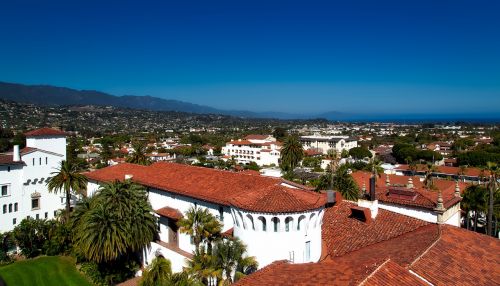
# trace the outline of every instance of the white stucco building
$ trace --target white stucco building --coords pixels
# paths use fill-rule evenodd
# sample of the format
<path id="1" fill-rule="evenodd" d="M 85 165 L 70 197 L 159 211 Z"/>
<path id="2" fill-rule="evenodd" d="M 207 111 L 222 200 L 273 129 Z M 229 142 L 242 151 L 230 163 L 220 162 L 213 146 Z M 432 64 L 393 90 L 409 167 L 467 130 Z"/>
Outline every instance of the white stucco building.
<path id="1" fill-rule="evenodd" d="M 26 133 L 26 147 L 20 150 L 18 145 L 15 146 L 12 152 L 0 154 L 0 186 L 1 190 L 0 201 L 1 210 L 0 215 L 0 232 L 10 231 L 25 218 L 29 217 L 43 219 L 49 219 L 54 218 L 58 210 L 64 208 L 65 200 L 64 194 L 49 193 L 47 189 L 46 184 L 52 172 L 56 171 L 59 166 L 61 161 L 66 159 L 66 136 L 64 132 L 58 130 L 47 128 L 43 128 Z"/>
<path id="2" fill-rule="evenodd" d="M 232 140 L 226 143 L 226 146 L 222 147 L 222 152 L 227 159 L 232 158 L 239 164 L 247 164 L 254 161 L 258 166 L 273 165 L 278 166 L 280 161 L 280 152 L 282 144 L 273 137 L 269 135 L 247 135 L 244 139 Z"/>
<path id="3" fill-rule="evenodd" d="M 353 148 L 358 146 L 357 144 L 357 140 L 346 136 L 330 136 L 314 135 L 309 136 L 301 136 L 300 140 L 305 150 L 313 149 L 322 152 L 323 154 L 327 154 L 328 150 L 333 149 L 340 153 L 344 150 L 349 150 Z"/>
<path id="4" fill-rule="evenodd" d="M 128 178 L 147 187 L 150 202 L 159 218 L 159 238 L 153 242 L 150 250 L 144 253 L 145 263 L 150 263 L 155 256 L 160 254 L 172 261 L 172 271 L 181 271 L 185 264 L 185 260 L 191 258 L 194 247 L 189 236 L 180 232 L 176 223 L 188 209 L 194 206 L 207 209 L 223 223 L 223 232 L 241 239 L 247 246 L 249 255 L 255 256 L 261 268 L 277 260 L 289 260 L 294 263 L 315 262 L 319 260 L 322 252 L 321 235 L 321 227 L 327 196 L 315 192 L 303 186 L 288 182 L 279 178 L 266 177 L 250 173 L 239 173 L 165 162 L 159 162 L 148 166 L 141 166 L 125 163 L 86 173 L 89 180 L 87 195 L 94 195 L 101 183 Z"/>

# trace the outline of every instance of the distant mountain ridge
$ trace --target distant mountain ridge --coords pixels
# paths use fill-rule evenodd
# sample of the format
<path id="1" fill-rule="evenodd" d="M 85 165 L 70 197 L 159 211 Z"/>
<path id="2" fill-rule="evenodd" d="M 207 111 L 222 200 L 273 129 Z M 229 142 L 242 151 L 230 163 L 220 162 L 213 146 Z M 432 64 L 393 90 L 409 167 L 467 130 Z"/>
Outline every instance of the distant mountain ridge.
<path id="1" fill-rule="evenodd" d="M 260 113 L 256 112 L 235 110 L 222 110 L 208 106 L 195 104 L 181 101 L 148 96 L 139 96 L 131 95 L 117 96 L 98 91 L 90 90 L 79 90 L 63 87 L 59 87 L 48 85 L 28 85 L 4 82 L 0 82 L 0 98 L 11 101 L 25 103 L 30 103 L 45 106 L 78 105 L 90 105 L 109 106 L 157 111 L 172 111 L 205 114 L 219 114 L 236 116 L 240 117 L 263 118 L 296 119 L 310 118 L 309 117 L 292 114 L 276 112 L 264 112 Z"/>

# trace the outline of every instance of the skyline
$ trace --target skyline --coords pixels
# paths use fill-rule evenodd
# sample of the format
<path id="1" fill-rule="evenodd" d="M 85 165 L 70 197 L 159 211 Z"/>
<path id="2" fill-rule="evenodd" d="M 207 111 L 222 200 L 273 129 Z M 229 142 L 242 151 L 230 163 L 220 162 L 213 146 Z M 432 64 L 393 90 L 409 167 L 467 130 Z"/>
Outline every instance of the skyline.
<path id="1" fill-rule="evenodd" d="M 153 3 L 138 5 L 127 3 L 90 1 L 83 3 L 50 2 L 25 5 L 5 3 L 0 15 L 0 23 L 4 36 L 0 51 L 0 81 L 34 84 L 47 84 L 72 88 L 97 90 L 117 95 L 147 95 L 178 100 L 225 109 L 237 109 L 261 112 L 276 111 L 302 114 L 332 111 L 355 113 L 394 113 L 395 109 L 403 113 L 442 113 L 500 112 L 500 32 L 496 29 L 500 24 L 495 14 L 500 4 L 493 1 L 482 1 L 469 4 L 465 1 L 420 2 L 406 3 L 387 1 L 377 5 L 364 1 L 353 3 L 335 3 L 315 1 L 307 6 L 298 2 L 245 2 L 235 3 L 219 1 L 212 5 L 191 2 L 182 6 L 175 4 Z"/>

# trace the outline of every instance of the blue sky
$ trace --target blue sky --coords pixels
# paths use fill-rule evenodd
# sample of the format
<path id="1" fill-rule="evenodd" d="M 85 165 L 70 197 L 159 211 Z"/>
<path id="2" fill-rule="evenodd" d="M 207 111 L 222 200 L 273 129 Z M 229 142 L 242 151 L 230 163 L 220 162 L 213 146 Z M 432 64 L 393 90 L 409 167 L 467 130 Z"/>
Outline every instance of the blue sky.
<path id="1" fill-rule="evenodd" d="M 65 86 L 80 89 L 94 89 L 118 95 L 149 95 L 209 105 L 217 108 L 310 113 L 329 111 L 364 113 L 437 113 L 500 112 L 500 1 L 286 1 L 94 1 L 20 1 L 2 1 L 0 12 L 0 81 Z"/>

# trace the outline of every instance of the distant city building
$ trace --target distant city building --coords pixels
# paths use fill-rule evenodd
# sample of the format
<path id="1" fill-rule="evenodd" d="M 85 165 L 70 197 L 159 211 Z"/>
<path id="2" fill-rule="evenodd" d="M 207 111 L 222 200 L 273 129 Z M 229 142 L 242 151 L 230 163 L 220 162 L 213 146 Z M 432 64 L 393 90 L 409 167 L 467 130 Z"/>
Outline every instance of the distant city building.
<path id="1" fill-rule="evenodd" d="M 251 162 L 255 162 L 258 166 L 274 165 L 279 166 L 282 143 L 278 141 L 270 135 L 247 135 L 244 139 L 232 140 L 225 145 L 222 149 L 225 159 L 233 158 L 239 164 L 248 164 Z"/>
<path id="2" fill-rule="evenodd" d="M 305 150 L 309 150 L 311 149 L 322 152 L 323 154 L 327 154 L 328 150 L 333 149 L 338 152 L 342 152 L 344 150 L 349 150 L 353 148 L 358 146 L 357 140 L 348 136 L 330 136 L 314 135 L 309 136 L 301 136 L 300 140 Z"/>
<path id="3" fill-rule="evenodd" d="M 10 231 L 25 218 L 30 217 L 36 219 L 51 219 L 55 217 L 58 210 L 64 208 L 65 200 L 65 195 L 60 193 L 49 193 L 46 185 L 52 173 L 60 166 L 60 162 L 66 159 L 66 134 L 58 130 L 47 128 L 43 128 L 26 133 L 26 147 L 20 150 L 18 145 L 14 146 L 13 151 L 8 153 L 0 154 L 0 187 L 1 191 L 0 198 L 0 232 Z"/>

